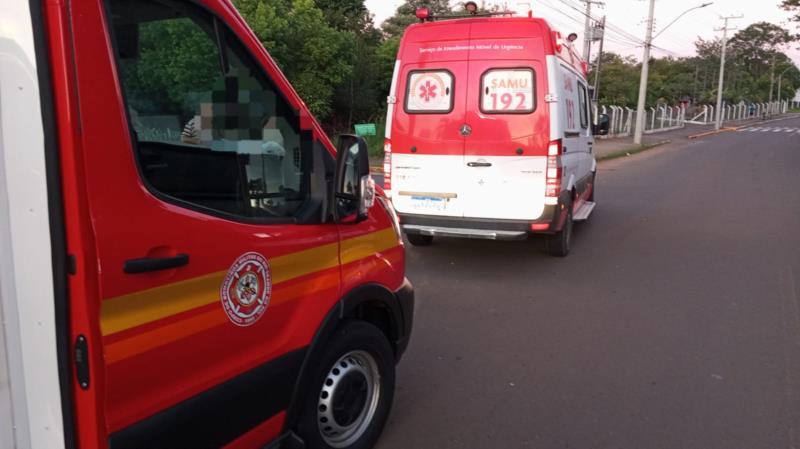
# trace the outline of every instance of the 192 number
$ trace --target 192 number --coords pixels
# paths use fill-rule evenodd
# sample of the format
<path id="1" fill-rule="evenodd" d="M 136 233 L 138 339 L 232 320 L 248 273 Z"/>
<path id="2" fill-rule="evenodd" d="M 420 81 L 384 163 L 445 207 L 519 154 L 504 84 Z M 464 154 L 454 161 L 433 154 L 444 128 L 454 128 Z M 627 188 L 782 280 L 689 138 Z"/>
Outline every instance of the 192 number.
<path id="1" fill-rule="evenodd" d="M 501 94 L 498 99 L 498 94 L 494 93 L 489 95 L 492 101 L 492 110 L 511 110 L 513 105 L 515 96 L 519 101 L 518 105 L 516 106 L 515 110 L 526 110 L 525 105 L 527 98 L 524 93 L 518 93 L 514 96 L 510 93 Z M 498 107 L 498 100 L 499 102 L 501 107 Z"/>

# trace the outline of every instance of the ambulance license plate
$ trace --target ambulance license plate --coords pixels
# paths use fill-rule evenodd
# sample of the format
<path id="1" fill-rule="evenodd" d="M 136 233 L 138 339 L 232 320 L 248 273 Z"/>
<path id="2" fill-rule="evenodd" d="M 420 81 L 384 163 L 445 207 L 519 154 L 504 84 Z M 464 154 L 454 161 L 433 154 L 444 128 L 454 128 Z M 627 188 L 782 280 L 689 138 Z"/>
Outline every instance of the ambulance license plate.
<path id="1" fill-rule="evenodd" d="M 411 207 L 417 210 L 436 211 L 443 211 L 446 207 L 446 200 L 443 198 L 432 197 L 422 196 L 413 196 L 411 199 Z"/>

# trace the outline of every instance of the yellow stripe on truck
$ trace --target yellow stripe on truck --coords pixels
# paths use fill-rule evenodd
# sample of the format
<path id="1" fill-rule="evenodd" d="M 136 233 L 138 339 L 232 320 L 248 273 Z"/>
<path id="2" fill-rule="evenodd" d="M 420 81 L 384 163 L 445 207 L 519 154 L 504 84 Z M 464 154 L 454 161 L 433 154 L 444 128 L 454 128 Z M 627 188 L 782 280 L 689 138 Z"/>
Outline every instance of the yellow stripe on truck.
<path id="1" fill-rule="evenodd" d="M 357 261 L 378 253 L 395 247 L 399 245 L 398 237 L 393 228 L 389 228 L 342 241 L 341 258 L 342 265 Z"/>
<path id="2" fill-rule="evenodd" d="M 219 301 L 219 288 L 227 271 L 220 271 L 195 278 L 106 300 L 102 303 L 101 314 L 101 333 L 106 336 L 201 307 Z M 269 260 L 272 274 L 272 283 L 277 284 L 337 266 L 339 262 L 339 243 L 333 243 L 277 257 Z M 341 263 L 345 264 L 357 261 L 398 246 L 399 242 L 393 228 L 389 228 L 341 241 Z"/>
<path id="3" fill-rule="evenodd" d="M 101 314 L 101 331 L 104 336 L 126 330 L 219 301 L 219 288 L 228 271 L 221 271 L 195 278 L 106 300 L 102 303 Z M 336 267 L 338 263 L 338 243 L 333 243 L 277 257 L 269 260 L 272 277 L 272 283 L 276 284 L 329 268 Z"/>

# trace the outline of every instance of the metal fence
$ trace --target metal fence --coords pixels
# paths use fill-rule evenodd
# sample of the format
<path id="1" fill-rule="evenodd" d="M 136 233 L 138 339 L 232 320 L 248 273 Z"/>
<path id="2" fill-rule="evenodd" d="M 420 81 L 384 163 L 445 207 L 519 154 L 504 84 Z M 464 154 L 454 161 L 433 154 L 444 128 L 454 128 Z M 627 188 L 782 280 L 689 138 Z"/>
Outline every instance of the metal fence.
<path id="1" fill-rule="evenodd" d="M 647 109 L 644 124 L 644 133 L 648 134 L 677 129 L 685 127 L 686 123 L 705 125 L 716 123 L 716 108 L 712 104 L 694 107 L 691 117 L 687 119 L 689 111 L 685 107 L 679 106 L 662 106 Z M 743 102 L 733 105 L 722 104 L 722 122 L 741 121 L 752 119 L 764 118 L 785 113 L 792 109 L 800 108 L 800 101 L 791 101 L 785 100 L 780 102 L 764 103 L 747 103 Z M 611 105 L 595 107 L 595 112 L 608 115 L 610 120 L 609 133 L 604 138 L 631 136 L 634 132 L 636 119 L 636 111 L 630 108 Z"/>
<path id="2" fill-rule="evenodd" d="M 786 100 L 780 102 L 776 101 L 771 103 L 749 103 L 741 102 L 734 105 L 730 105 L 723 103 L 721 110 L 721 116 L 722 122 L 741 121 L 770 117 L 779 114 L 783 114 L 789 111 L 789 109 L 796 107 L 800 102 L 794 102 Z M 705 125 L 715 123 L 718 112 L 714 105 L 704 105 L 698 111 L 696 115 L 686 122 L 688 123 Z"/>
<path id="3" fill-rule="evenodd" d="M 686 118 L 686 109 L 681 106 L 669 107 L 671 106 L 660 106 L 656 108 L 650 108 L 645 111 L 644 129 L 644 133 L 653 133 L 681 128 L 685 126 Z M 629 136 L 633 134 L 636 121 L 636 110 L 627 107 L 611 106 L 601 106 L 595 111 L 609 116 L 609 134 L 603 138 Z"/>

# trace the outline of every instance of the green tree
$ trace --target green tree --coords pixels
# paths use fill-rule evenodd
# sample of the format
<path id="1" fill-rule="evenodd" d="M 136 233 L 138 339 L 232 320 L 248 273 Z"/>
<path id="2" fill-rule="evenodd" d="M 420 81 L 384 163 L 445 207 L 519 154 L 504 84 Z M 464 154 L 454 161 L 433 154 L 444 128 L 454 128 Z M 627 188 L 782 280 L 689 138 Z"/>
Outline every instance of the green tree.
<path id="1" fill-rule="evenodd" d="M 145 95 L 129 94 L 132 109 L 142 112 L 151 111 L 169 112 L 181 117 L 185 121 L 194 116 L 197 112 L 194 108 L 196 103 L 193 98 L 187 97 L 187 92 L 206 92 L 211 91 L 215 82 L 222 75 L 219 60 L 218 51 L 211 38 L 189 19 L 184 18 L 146 23 L 141 26 L 139 42 L 139 54 L 136 60 L 122 59 L 121 69 L 128 92 L 145 92 Z"/>
<path id="2" fill-rule="evenodd" d="M 381 27 L 384 34 L 387 38 L 398 37 L 402 36 L 408 26 L 420 22 L 416 15 L 417 8 L 427 7 L 432 15 L 447 15 L 453 13 L 448 0 L 408 0 L 398 7 L 394 15 L 386 20 Z"/>
<path id="3" fill-rule="evenodd" d="M 600 104 L 626 106 L 631 107 L 635 105 L 638 93 L 639 67 L 632 57 L 625 58 L 612 52 L 604 52 L 602 58 L 600 81 L 599 100 Z M 595 73 L 591 71 L 589 79 L 594 80 Z"/>
<path id="4" fill-rule="evenodd" d="M 324 14 L 329 25 L 339 30 L 353 32 L 357 34 L 370 34 L 376 31 L 371 14 L 365 4 L 364 0 L 315 0 L 316 5 Z"/>
<path id="5" fill-rule="evenodd" d="M 796 13 L 792 20 L 800 22 L 800 0 L 783 0 L 781 5 L 783 9 Z"/>
<path id="6" fill-rule="evenodd" d="M 313 0 L 234 0 L 235 5 L 291 82 L 313 113 L 323 120 L 329 118 L 333 111 L 333 100 L 335 89 L 346 80 L 353 70 L 353 62 L 352 55 L 355 44 L 353 34 L 345 31 L 338 30 L 330 25 L 322 11 L 317 7 Z"/>
<path id="7" fill-rule="evenodd" d="M 381 32 L 375 28 L 372 17 L 363 0 L 316 0 L 316 5 L 323 11 L 330 26 L 344 32 L 350 33 L 353 40 L 351 58 L 353 70 L 335 89 L 333 104 L 336 114 L 332 115 L 325 125 L 331 131 L 351 130 L 354 123 L 364 121 L 374 121 L 381 112 L 386 93 L 380 81 L 380 65 L 377 59 L 377 50 L 383 38 Z"/>

